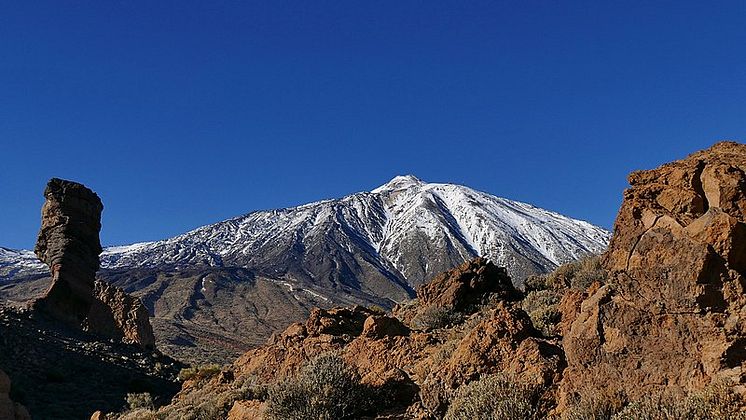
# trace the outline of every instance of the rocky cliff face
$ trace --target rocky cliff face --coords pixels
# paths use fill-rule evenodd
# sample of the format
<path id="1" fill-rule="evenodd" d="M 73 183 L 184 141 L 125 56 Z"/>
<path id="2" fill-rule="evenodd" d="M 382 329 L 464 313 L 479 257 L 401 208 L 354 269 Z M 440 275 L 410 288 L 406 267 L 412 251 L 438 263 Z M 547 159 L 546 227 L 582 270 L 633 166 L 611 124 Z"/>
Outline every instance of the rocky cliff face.
<path id="1" fill-rule="evenodd" d="M 103 205 L 96 193 L 79 183 L 54 178 L 49 181 L 44 192 L 46 200 L 42 209 L 42 224 L 35 249 L 36 254 L 51 270 L 52 282 L 45 295 L 32 303 L 34 309 L 66 323 L 81 327 L 90 332 L 131 343 L 138 344 L 146 348 L 154 348 L 155 340 L 147 311 L 141 301 L 106 283 L 95 279 L 99 264 L 99 255 L 102 251 L 99 238 Z"/>
<path id="2" fill-rule="evenodd" d="M 585 299 L 563 340 L 568 364 L 562 385 L 562 403 L 588 395 L 621 394 L 631 401 L 651 393 L 670 392 L 687 393 L 719 380 L 728 380 L 738 384 L 746 383 L 746 293 L 746 174 L 746 145 L 725 142 L 654 170 L 634 172 L 629 177 L 631 187 L 625 193 L 609 249 L 604 258 L 604 265 L 610 273 L 610 282 Z"/>

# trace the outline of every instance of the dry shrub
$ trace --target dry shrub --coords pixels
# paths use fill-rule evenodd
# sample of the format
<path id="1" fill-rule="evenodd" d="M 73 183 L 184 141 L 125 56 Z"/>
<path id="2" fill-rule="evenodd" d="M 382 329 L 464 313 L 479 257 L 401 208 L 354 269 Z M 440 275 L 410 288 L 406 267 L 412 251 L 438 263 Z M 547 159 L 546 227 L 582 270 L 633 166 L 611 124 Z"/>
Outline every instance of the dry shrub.
<path id="1" fill-rule="evenodd" d="M 484 377 L 460 387 L 457 391 L 451 403 L 445 416 L 445 420 L 499 419 L 504 420 L 529 420 L 537 418 L 536 410 L 534 405 L 535 395 L 531 389 L 501 374 L 497 374 Z"/>
<path id="2" fill-rule="evenodd" d="M 294 420 L 312 419 L 317 420 L 349 419 L 358 418 L 362 414 L 371 409 L 373 402 L 373 393 L 369 388 L 361 384 L 359 374 L 344 362 L 340 356 L 330 352 L 308 362 L 296 376 L 277 383 L 269 389 L 267 401 L 267 417 L 271 419 Z"/>
<path id="3" fill-rule="evenodd" d="M 557 334 L 557 325 L 561 319 L 561 314 L 558 308 L 558 305 L 563 295 L 556 290 L 539 290 L 529 292 L 521 303 L 521 307 L 529 316 L 535 328 L 540 331 L 546 336 L 552 336 Z"/>
<path id="4" fill-rule="evenodd" d="M 435 305 L 431 305 L 424 308 L 416 315 L 412 321 L 414 328 L 422 330 L 432 330 L 442 328 L 459 323 L 463 319 L 463 315 L 450 308 Z"/>
<path id="5" fill-rule="evenodd" d="M 525 283 L 526 294 L 521 304 L 522 308 L 527 312 L 535 328 L 545 336 L 554 336 L 558 334 L 558 325 L 561 320 L 561 315 L 558 306 L 565 292 L 569 290 L 577 290 L 586 291 L 595 281 L 604 284 L 608 275 L 601 265 L 600 256 L 589 256 L 573 262 L 562 265 L 553 272 L 542 276 L 530 276 Z"/>
<path id="6" fill-rule="evenodd" d="M 734 391 L 732 386 L 725 383 L 716 383 L 699 392 L 684 396 L 671 393 L 662 393 L 652 394 L 624 406 L 622 396 L 608 397 L 600 397 L 593 394 L 587 394 L 579 401 L 562 415 L 562 420 L 738 420 L 746 420 L 746 413 L 741 412 L 740 408 L 744 406 L 744 400 Z"/>
<path id="7" fill-rule="evenodd" d="M 152 397 L 150 393 L 128 393 L 126 396 L 126 401 L 128 406 L 131 410 L 140 409 L 153 409 L 154 405 Z"/>
<path id="8" fill-rule="evenodd" d="M 656 395 L 647 397 L 630 404 L 612 418 L 614 420 L 731 420 L 746 419 L 746 413 L 739 411 L 744 403 L 741 397 L 735 393 L 732 387 L 724 383 L 717 383 L 707 388 L 703 391 L 684 398 L 675 398 L 668 395 Z"/>
<path id="9" fill-rule="evenodd" d="M 199 380 L 213 376 L 221 371 L 221 367 L 216 364 L 206 364 L 208 365 L 203 365 L 181 369 L 179 376 L 179 380 L 185 381 L 194 379 Z"/>
<path id="10" fill-rule="evenodd" d="M 598 395 L 593 393 L 587 393 L 560 417 L 564 420 L 611 420 L 616 412 L 624 405 L 625 397 L 621 395 L 616 395 L 611 397 Z"/>
<path id="11" fill-rule="evenodd" d="M 602 268 L 600 256 L 588 256 L 575 261 L 560 266 L 551 273 L 547 274 L 545 278 L 545 288 L 550 289 L 567 289 L 567 288 L 584 291 L 593 283 L 597 281 L 602 284 L 606 283 L 607 276 L 607 272 Z"/>

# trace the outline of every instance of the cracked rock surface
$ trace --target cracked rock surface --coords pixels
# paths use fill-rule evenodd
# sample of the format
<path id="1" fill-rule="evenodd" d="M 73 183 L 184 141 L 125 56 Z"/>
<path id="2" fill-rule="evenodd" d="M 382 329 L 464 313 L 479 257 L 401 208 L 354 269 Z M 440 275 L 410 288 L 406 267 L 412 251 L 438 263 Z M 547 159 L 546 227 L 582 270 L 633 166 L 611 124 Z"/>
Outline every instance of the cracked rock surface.
<path id="1" fill-rule="evenodd" d="M 730 142 L 721 142 L 708 149 L 652 170 L 633 172 L 629 177 L 631 188 L 626 190 L 609 248 L 604 258 L 604 266 L 610 273 L 610 282 L 586 298 L 563 340 L 568 366 L 564 373 L 560 405 L 586 394 L 607 395 L 620 392 L 632 400 L 661 390 L 684 392 L 694 391 L 718 380 L 732 380 L 741 393 L 746 379 L 746 297 L 744 290 L 746 265 L 746 145 Z"/>

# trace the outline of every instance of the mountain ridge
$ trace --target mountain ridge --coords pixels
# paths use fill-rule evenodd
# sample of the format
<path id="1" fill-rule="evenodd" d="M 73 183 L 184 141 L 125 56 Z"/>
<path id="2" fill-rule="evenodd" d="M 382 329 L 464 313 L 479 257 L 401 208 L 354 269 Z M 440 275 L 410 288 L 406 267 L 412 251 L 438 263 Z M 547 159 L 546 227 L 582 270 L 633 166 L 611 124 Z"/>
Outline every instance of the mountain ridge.
<path id="1" fill-rule="evenodd" d="M 449 236 L 461 245 L 460 251 L 492 257 L 498 263 L 507 262 L 496 254 L 500 251 L 486 247 L 490 240 L 477 237 L 474 227 L 466 226 L 464 217 L 454 217 L 454 209 L 464 205 L 463 201 L 479 199 L 501 203 L 504 216 L 526 215 L 536 217 L 538 213 L 546 218 L 574 222 L 581 227 L 580 231 L 591 236 L 591 240 L 578 240 L 567 235 L 563 238 L 569 242 L 576 241 L 579 248 L 583 248 L 590 253 L 596 253 L 604 249 L 599 245 L 608 240 L 608 232 L 583 221 L 573 219 L 524 203 L 495 196 L 460 185 L 443 183 L 426 183 L 411 175 L 397 177 L 370 192 L 354 193 L 338 199 L 325 199 L 298 206 L 267 210 L 259 210 L 191 230 L 183 234 L 167 239 L 106 248 L 102 256 L 102 268 L 144 267 L 162 265 L 191 265 L 198 263 L 215 266 L 222 266 L 239 252 L 246 254 L 252 250 L 242 240 L 250 240 L 254 246 L 262 246 L 251 236 L 261 236 L 260 240 L 270 240 L 260 230 L 269 223 L 275 225 L 285 223 L 285 229 L 314 233 L 313 229 L 308 229 L 309 222 L 315 226 L 323 224 L 326 218 L 342 217 L 348 226 L 353 228 L 352 236 L 361 239 L 366 246 L 387 257 L 397 258 L 390 249 L 391 235 L 401 234 L 407 227 L 419 230 L 434 228 L 430 220 L 421 220 L 402 227 L 402 222 L 391 211 L 420 212 L 422 206 L 434 205 L 433 211 L 441 213 L 443 224 L 452 230 Z M 527 240 L 549 264 L 556 266 L 568 260 L 553 249 L 542 248 L 541 239 L 527 230 L 521 231 L 520 221 L 516 224 L 505 223 L 504 227 L 514 230 L 520 240 Z M 167 253 L 165 257 L 154 259 L 153 252 L 146 254 L 147 250 L 161 249 L 177 242 L 190 243 L 194 255 Z M 353 206 L 353 214 L 337 214 L 340 205 Z M 402 271 L 404 264 L 393 263 L 397 270 Z M 140 262 L 130 261 L 133 254 L 141 258 Z M 421 218 L 429 215 L 420 213 L 411 216 Z M 403 201 L 397 196 L 406 193 Z M 441 232 L 428 232 L 436 235 Z"/>

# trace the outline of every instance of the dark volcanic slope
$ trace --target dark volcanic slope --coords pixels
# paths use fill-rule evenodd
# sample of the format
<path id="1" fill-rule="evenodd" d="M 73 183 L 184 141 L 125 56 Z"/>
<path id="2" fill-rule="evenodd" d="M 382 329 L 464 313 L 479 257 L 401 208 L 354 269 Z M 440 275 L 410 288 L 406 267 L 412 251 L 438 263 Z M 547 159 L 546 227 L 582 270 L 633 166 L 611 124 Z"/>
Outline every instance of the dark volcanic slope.
<path id="1" fill-rule="evenodd" d="M 6 308 L 0 308 L 0 369 L 4 370 L 12 380 L 11 398 L 26 406 L 34 419 L 88 419 L 95 410 L 116 410 L 124 407 L 126 394 L 130 392 L 148 392 L 166 401 L 180 389 L 176 377 L 181 366 L 170 358 L 144 350 L 136 346 L 97 340 L 94 336 L 40 317 L 30 318 L 29 314 Z"/>

